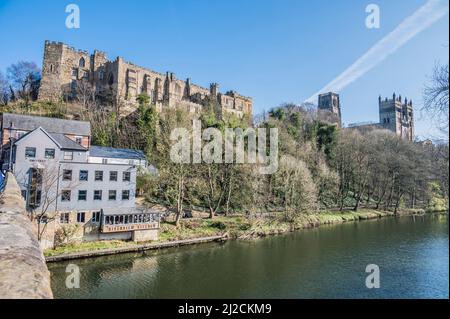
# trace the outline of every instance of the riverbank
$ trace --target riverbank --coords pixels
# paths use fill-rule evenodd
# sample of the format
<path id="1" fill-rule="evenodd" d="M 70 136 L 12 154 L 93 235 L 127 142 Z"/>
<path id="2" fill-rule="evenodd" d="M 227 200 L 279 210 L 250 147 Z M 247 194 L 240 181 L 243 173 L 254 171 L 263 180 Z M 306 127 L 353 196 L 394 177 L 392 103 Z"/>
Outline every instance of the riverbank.
<path id="1" fill-rule="evenodd" d="M 239 215 L 226 216 L 217 216 L 213 219 L 193 219 L 183 220 L 178 228 L 169 223 L 161 223 L 160 236 L 158 241 L 137 244 L 133 242 L 117 241 L 108 241 L 73 243 L 53 249 L 49 249 L 44 252 L 47 262 L 92 257 L 129 252 L 137 252 L 152 249 L 159 249 L 203 242 L 230 239 L 249 239 L 287 233 L 298 230 L 318 227 L 322 225 L 381 218 L 395 215 L 391 212 L 366 209 L 358 211 L 331 212 L 327 211 L 300 216 L 293 222 L 284 222 L 279 213 L 274 213 L 268 216 L 251 218 Z M 395 216 L 422 215 L 426 212 L 417 208 L 416 210 L 402 210 Z"/>

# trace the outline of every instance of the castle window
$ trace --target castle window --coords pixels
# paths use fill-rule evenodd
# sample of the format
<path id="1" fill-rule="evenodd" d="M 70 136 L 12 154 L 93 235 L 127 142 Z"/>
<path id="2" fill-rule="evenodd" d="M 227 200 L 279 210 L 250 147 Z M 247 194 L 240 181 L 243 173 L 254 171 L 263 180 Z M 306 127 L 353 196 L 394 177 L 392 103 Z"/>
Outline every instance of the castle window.
<path id="1" fill-rule="evenodd" d="M 85 59 L 82 57 L 79 61 L 79 67 L 84 68 L 85 66 Z"/>
<path id="2" fill-rule="evenodd" d="M 71 72 L 72 77 L 78 78 L 78 69 L 76 68 L 72 68 L 72 74 Z"/>
<path id="3" fill-rule="evenodd" d="M 109 85 L 113 85 L 114 81 L 114 77 L 113 74 L 110 74 L 109 76 L 108 83 Z"/>
<path id="4" fill-rule="evenodd" d="M 104 78 L 104 72 L 103 71 L 99 71 L 98 76 L 99 80 L 103 80 Z"/>
<path id="5" fill-rule="evenodd" d="M 53 64 L 50 64 L 50 72 L 53 73 L 54 72 L 54 68 Z"/>

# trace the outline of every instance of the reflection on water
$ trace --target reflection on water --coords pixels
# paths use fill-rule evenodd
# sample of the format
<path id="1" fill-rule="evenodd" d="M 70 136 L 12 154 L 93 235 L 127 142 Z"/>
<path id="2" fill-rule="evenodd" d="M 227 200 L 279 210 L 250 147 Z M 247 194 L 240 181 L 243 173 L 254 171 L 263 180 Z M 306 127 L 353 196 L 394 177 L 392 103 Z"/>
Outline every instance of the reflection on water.
<path id="1" fill-rule="evenodd" d="M 433 215 L 424 217 L 389 218 L 330 226 L 252 241 L 232 241 L 221 244 L 214 243 L 135 254 L 118 255 L 50 264 L 49 268 L 52 274 L 52 286 L 56 298 L 265 298 L 449 298 L 449 269 L 448 216 Z M 81 269 L 80 289 L 67 289 L 65 285 L 65 267 L 70 263 L 76 263 Z M 367 289 L 365 285 L 365 269 L 368 264 L 376 264 L 380 267 L 381 289 Z"/>

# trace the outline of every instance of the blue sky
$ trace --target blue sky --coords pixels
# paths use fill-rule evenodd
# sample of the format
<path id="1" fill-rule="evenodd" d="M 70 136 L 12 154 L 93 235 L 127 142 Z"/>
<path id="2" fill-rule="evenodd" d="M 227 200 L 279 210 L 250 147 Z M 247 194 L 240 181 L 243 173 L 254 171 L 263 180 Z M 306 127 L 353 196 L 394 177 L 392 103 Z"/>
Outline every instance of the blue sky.
<path id="1" fill-rule="evenodd" d="M 81 49 L 106 51 L 111 59 L 121 55 L 127 60 L 160 72 L 173 71 L 180 78 L 191 77 L 194 83 L 208 87 L 210 82 L 219 82 L 222 91 L 232 89 L 254 98 L 255 113 L 288 102 L 300 103 L 329 83 L 369 49 L 428 1 L 424 0 L 342 0 L 338 1 L 320 0 L 157 0 L 146 1 L 132 0 L 123 1 L 51 0 L 0 0 L 0 71 L 5 72 L 8 65 L 19 60 L 34 61 L 41 66 L 44 39 L 64 42 Z M 418 111 L 421 107 L 423 86 L 429 77 L 436 62 L 448 63 L 449 17 L 447 13 L 444 17 L 416 36 L 374 68 L 339 92 L 341 96 L 343 121 L 347 123 L 363 121 L 378 121 L 378 95 L 391 96 L 394 91 L 413 100 L 416 111 L 416 135 L 438 136 L 431 121 L 420 116 Z M 65 8 L 70 2 L 79 5 L 81 13 L 81 29 L 67 29 Z M 366 29 L 366 6 L 371 3 L 379 5 L 381 12 L 381 29 Z"/>

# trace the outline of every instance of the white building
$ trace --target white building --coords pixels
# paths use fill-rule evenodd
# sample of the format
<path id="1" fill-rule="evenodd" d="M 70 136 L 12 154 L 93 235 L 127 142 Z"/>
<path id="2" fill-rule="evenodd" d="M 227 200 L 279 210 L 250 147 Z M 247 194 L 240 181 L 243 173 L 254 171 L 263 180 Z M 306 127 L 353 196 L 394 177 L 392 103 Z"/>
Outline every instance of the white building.
<path id="1" fill-rule="evenodd" d="M 142 151 L 85 145 L 80 141 L 74 140 L 62 133 L 51 133 L 45 128 L 40 126 L 28 132 L 21 131 L 17 139 L 9 133 L 12 151 L 9 143 L 2 146 L 2 168 L 12 170 L 26 200 L 28 210 L 38 214 L 43 214 L 55 220 L 49 228 L 48 245 L 52 244 L 55 231 L 66 224 L 78 224 L 83 229 L 79 236 L 84 240 L 120 239 L 148 240 L 157 238 L 157 230 L 159 226 L 159 216 L 153 213 L 137 209 L 135 203 L 137 168 L 148 166 Z M 20 117 L 15 116 L 16 123 L 12 123 L 11 127 L 21 127 Z M 26 116 L 27 125 L 30 129 L 30 117 Z M 43 124 L 42 118 L 38 118 L 36 125 Z M 6 123 L 2 122 L 3 132 Z M 80 122 L 84 126 L 88 122 Z"/>

